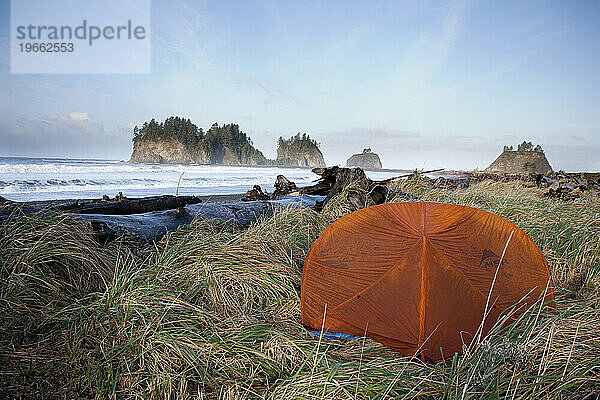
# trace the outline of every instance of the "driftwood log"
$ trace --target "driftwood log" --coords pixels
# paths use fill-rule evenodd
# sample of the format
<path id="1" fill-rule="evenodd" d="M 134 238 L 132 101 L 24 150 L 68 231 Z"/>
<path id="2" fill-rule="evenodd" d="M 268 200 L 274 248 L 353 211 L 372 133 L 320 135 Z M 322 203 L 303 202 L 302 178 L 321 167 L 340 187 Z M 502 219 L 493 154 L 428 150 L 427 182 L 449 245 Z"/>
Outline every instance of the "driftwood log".
<path id="1" fill-rule="evenodd" d="M 35 201 L 22 203 L 10 201 L 5 199 L 0 199 L 0 207 L 7 212 L 18 208 L 22 213 L 29 214 L 44 210 L 49 211 L 65 212 L 85 214 L 126 215 L 179 208 L 189 204 L 198 204 L 203 200 L 195 196 L 176 196 L 164 195 L 135 199 L 111 200 L 107 201 L 85 200 L 76 199 L 62 200 Z"/>
<path id="2" fill-rule="evenodd" d="M 232 203 L 212 203 L 188 205 L 177 209 L 151 212 L 147 213 L 127 215 L 77 214 L 76 218 L 86 221 L 98 235 L 99 241 L 104 242 L 120 237 L 146 242 L 151 242 L 163 236 L 166 232 L 174 230 L 182 225 L 191 223 L 194 219 L 212 219 L 223 222 L 227 222 L 242 227 L 246 227 L 259 219 L 272 216 L 275 211 L 287 207 L 313 207 L 324 197 L 304 195 L 285 198 L 278 200 L 238 202 Z"/>

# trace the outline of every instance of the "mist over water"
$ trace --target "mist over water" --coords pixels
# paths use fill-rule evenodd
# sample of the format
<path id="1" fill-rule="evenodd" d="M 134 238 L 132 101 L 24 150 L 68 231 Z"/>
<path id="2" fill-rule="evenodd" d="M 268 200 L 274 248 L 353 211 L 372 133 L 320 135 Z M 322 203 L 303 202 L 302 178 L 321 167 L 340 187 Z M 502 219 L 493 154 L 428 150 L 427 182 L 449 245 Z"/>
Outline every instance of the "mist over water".
<path id="1" fill-rule="evenodd" d="M 298 168 L 223 166 L 207 165 L 171 165 L 133 164 L 110 160 L 58 159 L 50 158 L 24 158 L 0 157 L 0 196 L 17 201 L 32 201 L 36 200 L 100 198 L 105 194 L 113 197 L 121 190 L 126 197 L 139 197 L 157 195 L 175 195 L 179 184 L 178 195 L 202 195 L 243 193 L 257 184 L 271 193 L 277 175 L 282 174 L 300 186 L 310 185 L 318 177 L 308 169 Z M 398 175 L 398 172 L 366 172 L 371 179 L 382 179 Z"/>

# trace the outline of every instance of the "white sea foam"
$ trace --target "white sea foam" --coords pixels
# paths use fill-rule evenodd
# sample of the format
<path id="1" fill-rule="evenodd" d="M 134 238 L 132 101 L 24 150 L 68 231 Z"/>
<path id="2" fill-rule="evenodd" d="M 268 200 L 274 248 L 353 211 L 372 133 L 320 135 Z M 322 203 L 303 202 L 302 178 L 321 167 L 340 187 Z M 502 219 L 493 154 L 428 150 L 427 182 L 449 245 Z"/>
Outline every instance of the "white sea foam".
<path id="1" fill-rule="evenodd" d="M 137 164 L 121 163 L 113 161 L 107 161 L 104 165 L 97 161 L 79 161 L 78 164 L 59 164 L 50 162 L 20 163 L 11 164 L 5 162 L 0 164 L 0 174 L 72 174 L 117 173 L 149 173 L 153 174 L 166 173 L 181 173 L 183 172 L 193 174 L 198 173 L 205 174 L 240 173 L 245 174 L 253 171 L 257 173 L 269 174 L 275 168 L 226 166 L 200 165 L 169 165 Z M 284 171 L 299 171 L 306 172 L 306 169 L 295 169 L 291 168 Z"/>

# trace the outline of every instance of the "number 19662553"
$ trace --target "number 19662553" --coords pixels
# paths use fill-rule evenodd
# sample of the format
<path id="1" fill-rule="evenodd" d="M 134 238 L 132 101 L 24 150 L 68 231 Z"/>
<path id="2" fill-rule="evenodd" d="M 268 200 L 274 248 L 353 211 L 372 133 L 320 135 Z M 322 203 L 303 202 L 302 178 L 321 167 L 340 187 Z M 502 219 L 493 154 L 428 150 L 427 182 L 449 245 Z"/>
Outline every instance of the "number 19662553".
<path id="1" fill-rule="evenodd" d="M 72 42 L 64 43 L 31 43 L 28 42 L 24 43 L 19 43 L 21 53 L 22 52 L 74 52 L 74 45 Z"/>

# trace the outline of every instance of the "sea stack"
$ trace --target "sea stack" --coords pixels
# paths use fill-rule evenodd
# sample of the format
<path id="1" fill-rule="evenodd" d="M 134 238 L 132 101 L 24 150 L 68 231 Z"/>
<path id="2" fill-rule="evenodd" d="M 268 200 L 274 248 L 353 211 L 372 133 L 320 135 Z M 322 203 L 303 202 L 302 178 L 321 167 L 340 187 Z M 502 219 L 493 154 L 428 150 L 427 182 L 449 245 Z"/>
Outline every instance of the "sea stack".
<path id="1" fill-rule="evenodd" d="M 308 135 L 305 133 L 301 134 L 299 133 L 289 139 L 279 138 L 277 152 L 276 165 L 308 167 L 324 167 L 326 166 L 323 155 L 319 149 L 319 144 Z"/>
<path id="2" fill-rule="evenodd" d="M 215 122 L 207 132 L 199 128 L 188 119 L 177 117 L 170 117 L 160 123 L 154 119 L 134 128 L 133 152 L 129 162 L 135 163 L 200 164 L 239 165 L 266 165 L 270 163 L 259 150 L 255 148 L 249 136 L 241 130 L 237 124 L 226 124 L 221 126 Z"/>
<path id="3" fill-rule="evenodd" d="M 499 172 L 525 174 L 533 173 L 540 174 L 547 174 L 553 171 L 549 163 L 541 146 L 537 145 L 534 149 L 532 142 L 523 142 L 517 150 L 513 150 L 512 146 L 505 146 L 503 151 L 493 163 L 484 170 L 491 172 Z"/>
<path id="4" fill-rule="evenodd" d="M 370 148 L 365 148 L 362 153 L 352 155 L 347 161 L 346 164 L 347 167 L 359 167 L 364 169 L 373 170 L 377 170 L 382 168 L 382 164 L 380 159 L 377 154 L 372 152 Z"/>

